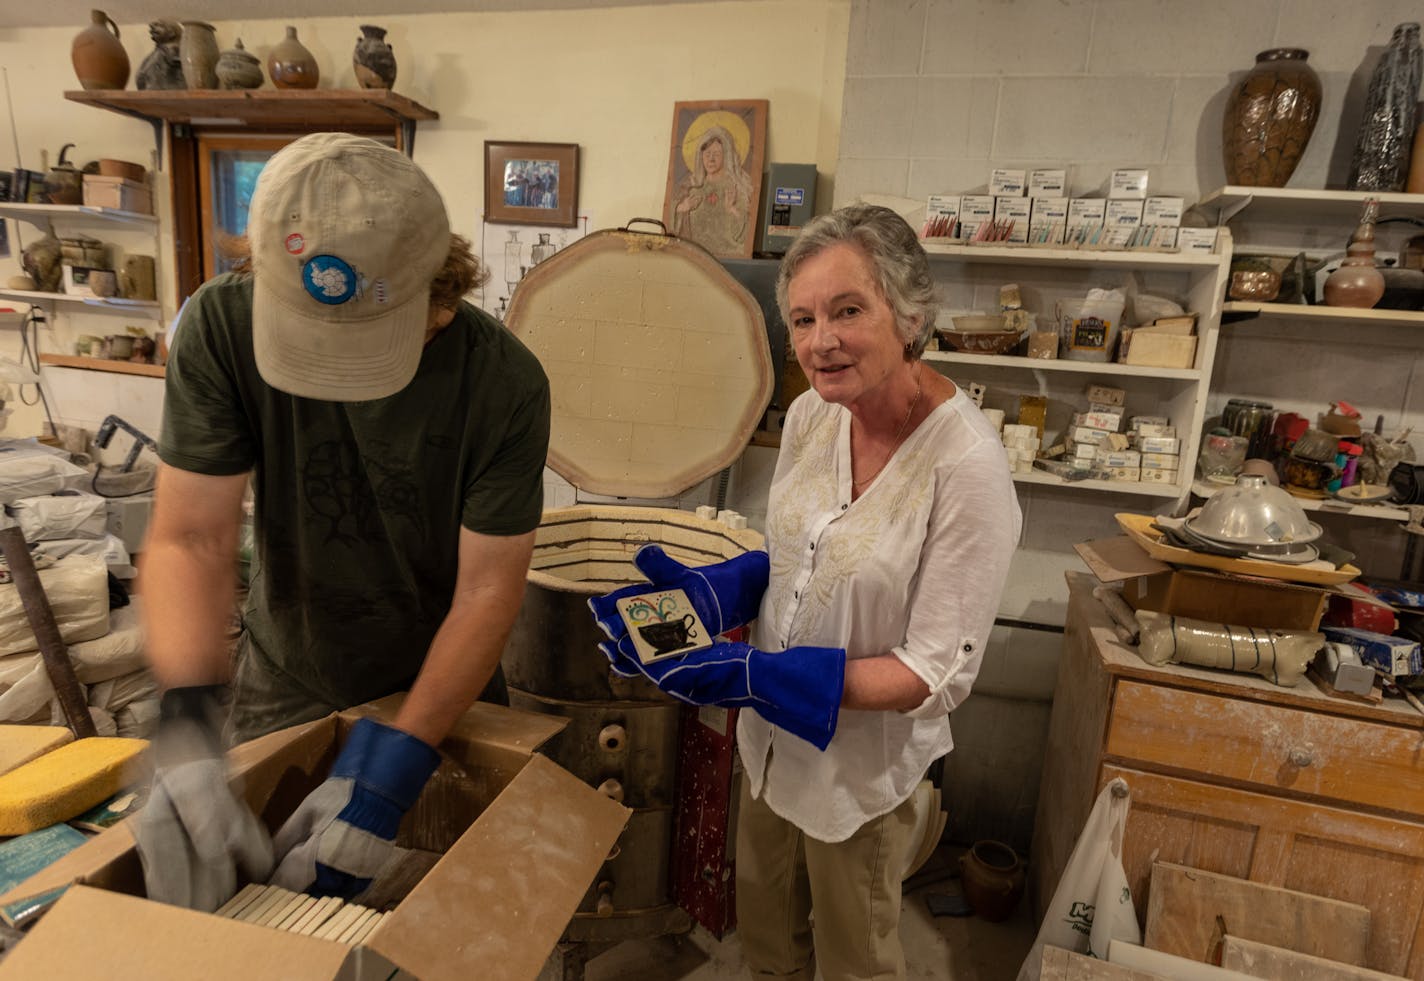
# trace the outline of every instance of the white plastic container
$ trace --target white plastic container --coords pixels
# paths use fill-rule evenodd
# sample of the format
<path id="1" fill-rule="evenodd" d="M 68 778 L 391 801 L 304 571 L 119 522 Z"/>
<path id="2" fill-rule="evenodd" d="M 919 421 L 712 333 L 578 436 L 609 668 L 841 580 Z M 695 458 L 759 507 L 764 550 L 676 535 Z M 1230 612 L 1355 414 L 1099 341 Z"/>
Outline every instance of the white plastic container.
<path id="1" fill-rule="evenodd" d="M 1111 361 L 1121 330 L 1121 322 L 1125 304 L 1124 294 L 1119 290 L 1092 289 L 1084 299 L 1063 299 L 1056 304 L 1061 345 L 1060 357 L 1071 360 L 1106 362 Z"/>

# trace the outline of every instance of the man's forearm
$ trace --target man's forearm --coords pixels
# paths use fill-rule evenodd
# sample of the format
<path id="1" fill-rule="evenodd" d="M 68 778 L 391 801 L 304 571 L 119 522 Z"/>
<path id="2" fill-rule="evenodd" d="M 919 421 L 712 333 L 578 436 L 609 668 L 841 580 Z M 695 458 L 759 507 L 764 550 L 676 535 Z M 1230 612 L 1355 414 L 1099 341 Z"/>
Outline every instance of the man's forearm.
<path id="1" fill-rule="evenodd" d="M 433 641 L 421 670 L 394 722 L 397 727 L 432 745 L 438 745 L 456 721 L 477 699 L 494 674 L 522 599 L 522 589 L 517 596 L 491 587 L 456 600 Z"/>
<path id="2" fill-rule="evenodd" d="M 156 507 L 149 533 L 140 556 L 140 584 L 146 652 L 157 680 L 164 689 L 226 682 L 230 674 L 231 629 L 235 602 L 237 546 L 244 476 L 212 477 L 192 474 L 165 466 L 159 470 Z"/>

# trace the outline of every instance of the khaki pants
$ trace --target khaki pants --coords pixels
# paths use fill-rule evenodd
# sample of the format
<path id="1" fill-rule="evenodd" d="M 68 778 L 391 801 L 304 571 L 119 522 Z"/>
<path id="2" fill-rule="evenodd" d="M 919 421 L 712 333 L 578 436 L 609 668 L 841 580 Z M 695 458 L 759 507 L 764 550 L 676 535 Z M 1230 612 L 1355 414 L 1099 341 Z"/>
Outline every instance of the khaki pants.
<path id="1" fill-rule="evenodd" d="M 817 965 L 825 981 L 883 981 L 906 978 L 906 968 L 898 930 L 903 872 L 906 867 L 914 824 L 913 802 L 909 799 L 890 813 L 869 821 L 845 842 L 828 844 L 809 837 L 749 795 L 749 780 L 742 781 L 736 848 L 737 933 L 752 977 L 813 981 Z"/>

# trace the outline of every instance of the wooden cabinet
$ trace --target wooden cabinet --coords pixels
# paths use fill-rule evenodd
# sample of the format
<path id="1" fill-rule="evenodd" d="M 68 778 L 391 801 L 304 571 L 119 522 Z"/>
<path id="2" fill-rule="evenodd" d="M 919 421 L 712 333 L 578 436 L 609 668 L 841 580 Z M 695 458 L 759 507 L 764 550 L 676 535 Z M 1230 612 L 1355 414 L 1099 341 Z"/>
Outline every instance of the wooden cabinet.
<path id="1" fill-rule="evenodd" d="M 1098 790 L 1115 776 L 1125 778 L 1133 794 L 1122 859 L 1140 916 L 1145 915 L 1152 862 L 1172 862 L 1364 905 L 1372 912 L 1367 967 L 1424 981 L 1424 717 L 1399 701 L 1373 706 L 1326 697 L 1307 680 L 1288 690 L 1251 676 L 1178 666 L 1152 667 L 1116 639 L 1106 613 L 1091 595 L 1092 578 L 1072 573 L 1065 637 L 1035 826 L 1031 874 L 1038 914 L 1051 896 Z"/>

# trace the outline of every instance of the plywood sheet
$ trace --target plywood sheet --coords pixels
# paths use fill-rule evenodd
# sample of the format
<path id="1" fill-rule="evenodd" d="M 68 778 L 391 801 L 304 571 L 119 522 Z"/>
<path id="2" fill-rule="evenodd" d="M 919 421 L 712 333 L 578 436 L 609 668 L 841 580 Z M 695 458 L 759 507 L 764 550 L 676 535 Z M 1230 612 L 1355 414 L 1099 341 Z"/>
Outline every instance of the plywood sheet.
<path id="1" fill-rule="evenodd" d="M 1223 941 L 1222 966 L 1260 979 L 1290 979 L 1294 981 L 1407 981 L 1397 975 L 1383 973 L 1228 935 Z"/>
<path id="2" fill-rule="evenodd" d="M 1046 945 L 1042 952 L 1040 981 L 1165 981 L 1161 975 L 1111 963 L 1061 948 Z"/>
<path id="3" fill-rule="evenodd" d="M 1160 861 L 1153 865 L 1144 946 L 1206 963 L 1217 940 L 1217 917 L 1221 917 L 1227 934 L 1358 966 L 1365 964 L 1370 922 L 1370 911 L 1362 906 Z"/>

